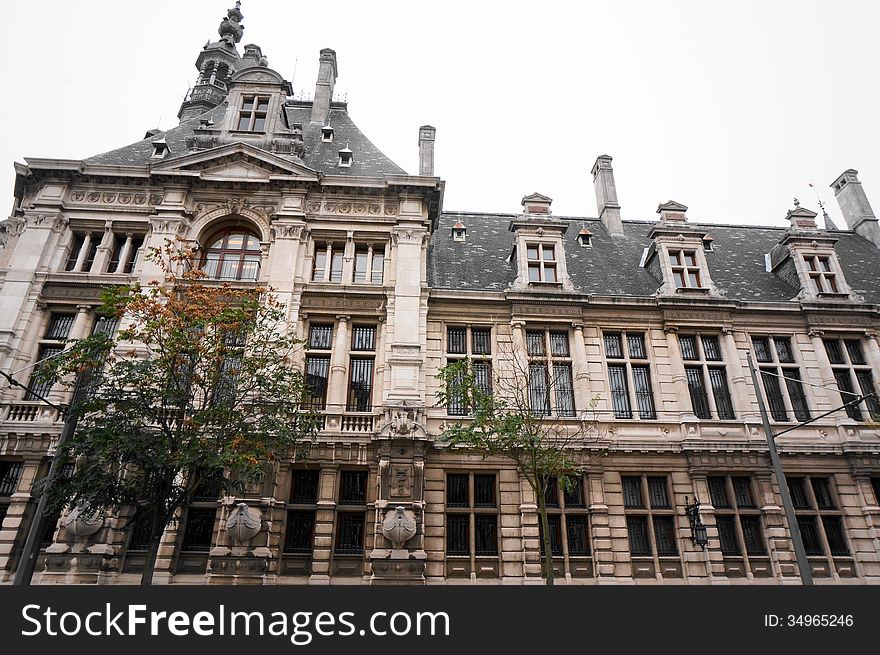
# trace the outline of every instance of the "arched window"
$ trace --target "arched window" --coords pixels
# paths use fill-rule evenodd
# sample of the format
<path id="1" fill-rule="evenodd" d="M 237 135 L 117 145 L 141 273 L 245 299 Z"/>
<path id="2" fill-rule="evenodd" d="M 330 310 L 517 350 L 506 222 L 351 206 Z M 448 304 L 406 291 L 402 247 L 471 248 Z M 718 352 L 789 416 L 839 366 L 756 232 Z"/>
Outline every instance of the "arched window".
<path id="1" fill-rule="evenodd" d="M 203 263 L 203 269 L 209 278 L 223 280 L 238 280 L 255 281 L 258 276 L 261 258 L 260 241 L 254 234 L 241 228 L 228 228 L 215 234 L 208 240 Z"/>

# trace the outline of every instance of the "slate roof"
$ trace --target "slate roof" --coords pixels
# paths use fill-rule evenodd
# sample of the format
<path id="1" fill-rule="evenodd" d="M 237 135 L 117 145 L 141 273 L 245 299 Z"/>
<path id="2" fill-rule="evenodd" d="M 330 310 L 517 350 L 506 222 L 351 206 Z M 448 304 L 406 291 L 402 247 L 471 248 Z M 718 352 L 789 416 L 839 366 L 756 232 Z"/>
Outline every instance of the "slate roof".
<path id="1" fill-rule="evenodd" d="M 285 106 L 289 123 L 302 123 L 305 152 L 302 162 L 308 167 L 328 175 L 359 176 L 408 175 L 405 171 L 386 156 L 363 134 L 344 109 L 332 108 L 330 118 L 334 132 L 333 141 L 327 144 L 322 141 L 321 126 L 310 124 L 311 103 L 296 102 L 292 105 Z M 192 136 L 201 119 L 210 118 L 217 126 L 222 122 L 228 104 L 224 102 L 205 113 L 167 131 L 114 150 L 87 158 L 85 163 L 98 165 L 145 166 L 150 165 L 153 149 L 152 142 L 164 136 L 168 144 L 171 156 L 164 158 L 165 162 L 190 153 L 185 140 Z M 352 166 L 348 167 L 338 167 L 338 151 L 347 145 L 353 152 Z"/>
<path id="2" fill-rule="evenodd" d="M 434 288 L 483 291 L 504 291 L 516 278 L 515 262 L 509 260 L 516 236 L 507 229 L 511 219 L 523 215 L 456 212 L 444 212 L 432 237 L 428 265 L 428 284 Z M 585 294 L 642 297 L 652 297 L 661 284 L 646 269 L 639 266 L 644 250 L 651 242 L 648 236 L 657 221 L 624 221 L 624 235 L 612 238 L 597 218 L 555 217 L 568 222 L 564 239 L 567 268 L 576 290 Z M 729 301 L 783 302 L 793 299 L 799 292 L 765 269 L 765 256 L 785 236 L 786 228 L 751 226 L 688 223 L 692 227 L 703 229 L 713 238 L 713 250 L 706 254 L 712 280 Z M 835 248 L 846 279 L 856 294 L 863 296 L 866 302 L 880 304 L 880 249 L 860 236 L 848 231 L 829 231 L 837 240 Z M 575 238 L 583 225 L 592 232 L 592 247 L 582 247 Z M 465 242 L 455 242 L 452 237 L 452 226 L 459 221 L 465 225 L 467 233 Z"/>

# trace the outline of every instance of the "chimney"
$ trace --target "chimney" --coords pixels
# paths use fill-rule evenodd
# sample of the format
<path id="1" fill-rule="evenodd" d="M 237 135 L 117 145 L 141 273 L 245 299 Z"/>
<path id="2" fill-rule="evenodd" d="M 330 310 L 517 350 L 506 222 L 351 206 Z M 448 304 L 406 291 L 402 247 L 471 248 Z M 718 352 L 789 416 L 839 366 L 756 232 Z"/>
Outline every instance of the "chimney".
<path id="1" fill-rule="evenodd" d="M 803 231 L 814 231 L 818 230 L 818 226 L 816 222 L 817 213 L 805 208 L 801 207 L 799 201 L 795 198 L 795 208 L 787 212 L 787 219 L 790 221 L 792 230 Z"/>
<path id="2" fill-rule="evenodd" d="M 325 125 L 329 116 L 330 105 L 333 95 L 336 79 L 338 74 L 337 69 L 336 54 L 334 50 L 327 48 L 320 50 L 318 77 L 313 102 L 311 120 L 312 124 Z"/>
<path id="3" fill-rule="evenodd" d="M 880 227 L 860 182 L 857 177 L 858 172 L 853 169 L 848 169 L 841 174 L 831 185 L 843 216 L 848 228 L 880 247 Z"/>
<path id="4" fill-rule="evenodd" d="M 620 206 L 617 199 L 616 188 L 611 164 L 612 158 L 607 155 L 599 155 L 592 169 L 596 198 L 597 208 L 600 220 L 611 235 L 623 235 L 623 227 L 620 212 Z"/>
<path id="5" fill-rule="evenodd" d="M 436 128 L 429 125 L 424 125 L 419 128 L 419 175 L 424 176 L 434 176 L 434 144 L 436 132 Z"/>
<path id="6" fill-rule="evenodd" d="M 532 216 L 550 216 L 551 212 L 550 207 L 552 203 L 552 199 L 539 193 L 535 192 L 522 198 L 521 203 L 524 208 L 523 213 Z"/>
<path id="7" fill-rule="evenodd" d="M 683 223 L 687 222 L 686 212 L 689 207 L 674 201 L 670 200 L 659 205 L 657 211 L 660 215 L 661 222 L 668 223 Z"/>

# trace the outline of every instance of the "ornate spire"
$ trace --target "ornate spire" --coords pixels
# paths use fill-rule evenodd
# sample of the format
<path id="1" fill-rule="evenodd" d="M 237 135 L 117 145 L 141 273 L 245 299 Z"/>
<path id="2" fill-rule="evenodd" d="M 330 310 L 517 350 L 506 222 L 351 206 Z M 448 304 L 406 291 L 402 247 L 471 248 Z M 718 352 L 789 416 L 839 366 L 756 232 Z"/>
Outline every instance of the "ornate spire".
<path id="1" fill-rule="evenodd" d="M 234 8 L 229 9 L 227 13 L 227 17 L 223 19 L 218 30 L 220 37 L 232 46 L 240 41 L 243 35 L 244 27 L 240 24 L 243 19 L 243 15 L 240 10 L 241 2 L 237 0 Z"/>

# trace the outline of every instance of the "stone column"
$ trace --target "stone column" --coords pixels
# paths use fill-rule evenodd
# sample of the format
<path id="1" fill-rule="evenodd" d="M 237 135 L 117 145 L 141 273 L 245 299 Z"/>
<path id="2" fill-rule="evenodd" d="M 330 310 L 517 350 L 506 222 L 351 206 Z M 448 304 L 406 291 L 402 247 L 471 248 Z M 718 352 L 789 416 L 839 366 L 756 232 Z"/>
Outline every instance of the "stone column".
<path id="1" fill-rule="evenodd" d="M 83 267 L 84 267 L 86 258 L 90 249 L 92 236 L 92 232 L 86 232 L 85 234 L 72 272 L 83 272 Z"/>
<path id="2" fill-rule="evenodd" d="M 116 267 L 114 272 L 118 274 L 124 274 L 129 259 L 131 255 L 131 251 L 133 243 L 133 237 L 132 233 L 125 233 L 126 240 L 122 247 Z"/>
<path id="3" fill-rule="evenodd" d="M 109 269 L 109 264 L 112 254 L 112 250 L 114 246 L 114 236 L 109 223 L 106 226 L 100 242 L 96 249 L 95 257 L 90 270 L 99 274 L 104 272 L 113 273 L 114 271 Z"/>
<path id="4" fill-rule="evenodd" d="M 735 414 L 740 418 L 751 411 L 751 396 L 749 386 L 747 382 L 747 373 L 745 369 L 737 347 L 733 328 L 722 328 L 722 345 L 725 361 L 727 362 L 731 387 L 732 401 Z"/>
<path id="5" fill-rule="evenodd" d="M 670 368 L 672 372 L 672 380 L 676 393 L 679 417 L 680 421 L 696 422 L 697 419 L 692 410 L 689 390 L 679 342 L 677 336 L 678 329 L 673 326 L 666 326 L 664 330 L 669 351 Z"/>
<path id="6" fill-rule="evenodd" d="M 572 350 L 573 362 L 575 411 L 579 415 L 589 407 L 589 376 L 587 362 L 587 355 L 583 331 L 585 326 L 581 323 L 576 323 L 573 325 L 574 335 L 574 341 Z"/>
<path id="7" fill-rule="evenodd" d="M 327 398 L 327 413 L 340 413 L 344 410 L 346 403 L 346 378 L 349 348 L 349 325 L 350 315 L 336 315 L 337 327 L 333 349 L 331 354 L 330 375 Z"/>
<path id="8" fill-rule="evenodd" d="M 875 382 L 880 372 L 880 343 L 878 343 L 880 336 L 877 332 L 869 331 L 866 334 L 865 345 L 866 343 L 866 355 L 867 361 L 871 366 L 874 372 Z"/>

